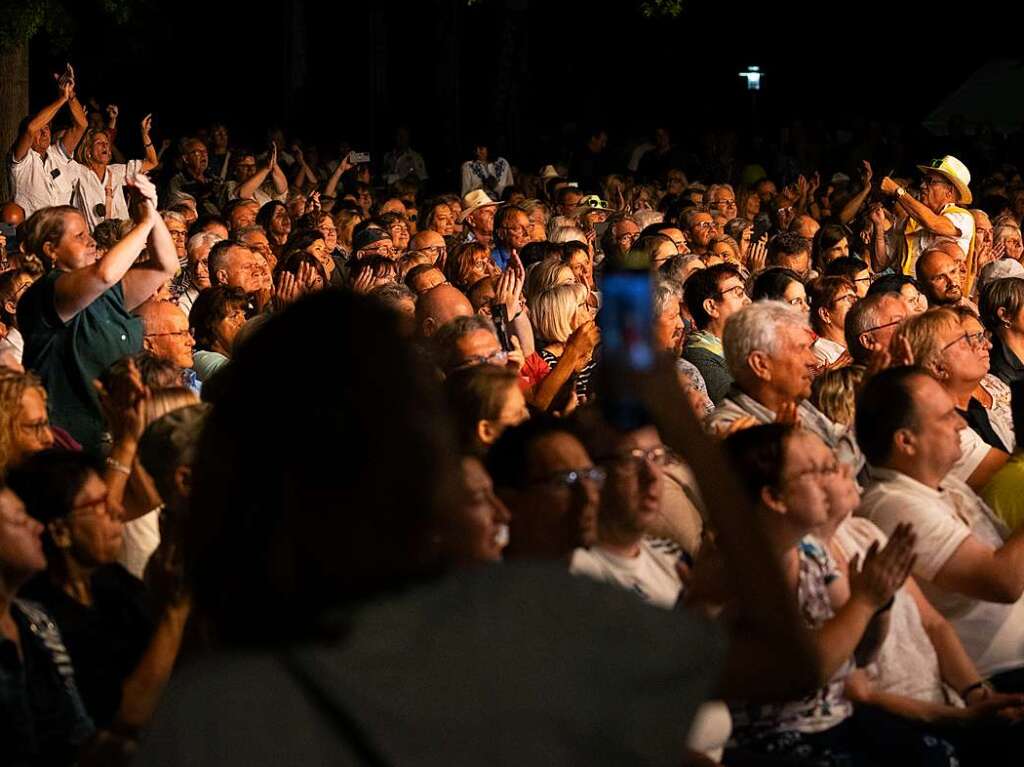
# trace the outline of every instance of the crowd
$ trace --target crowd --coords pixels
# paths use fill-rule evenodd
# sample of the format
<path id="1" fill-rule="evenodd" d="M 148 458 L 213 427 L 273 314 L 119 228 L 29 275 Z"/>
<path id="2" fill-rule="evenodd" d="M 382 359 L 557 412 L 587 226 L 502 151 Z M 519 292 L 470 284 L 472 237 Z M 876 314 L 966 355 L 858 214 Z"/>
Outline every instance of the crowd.
<path id="1" fill-rule="evenodd" d="M 623 169 L 608 167 L 608 132 L 595 128 L 572 158 L 530 172 L 478 144 L 460 170 L 461 189 L 438 189 L 404 128 L 379 166 L 347 147 L 339 159 L 275 129 L 264 148 L 240 146 L 220 123 L 156 147 L 157 118 L 140 122 L 141 159 L 123 157 L 117 107 L 86 112 L 68 66 L 52 102 L 26 120 L 6 159 L 14 197 L 0 205 L 0 746 L 7 765 L 401 764 L 988 765 L 1012 763 L 1024 736 L 1024 451 L 1014 437 L 1024 426 L 1024 178 L 1010 165 L 978 178 L 953 154 L 878 179 L 866 160 L 855 174 L 823 166 L 774 178 L 759 164 L 730 170 L 692 163 L 661 127 Z M 621 273 L 650 288 L 644 327 L 623 330 L 609 308 L 606 279 Z M 645 358 L 626 365 L 622 337 Z"/>

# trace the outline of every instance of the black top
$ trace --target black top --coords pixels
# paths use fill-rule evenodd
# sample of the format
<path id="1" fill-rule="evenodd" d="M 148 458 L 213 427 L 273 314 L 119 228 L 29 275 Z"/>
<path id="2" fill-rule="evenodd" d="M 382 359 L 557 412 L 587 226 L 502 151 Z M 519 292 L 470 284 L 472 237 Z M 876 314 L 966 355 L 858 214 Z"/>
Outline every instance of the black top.
<path id="1" fill-rule="evenodd" d="M 988 414 L 984 406 L 977 400 L 973 398 L 969 402 L 967 410 L 956 409 L 958 413 L 964 418 L 968 425 L 972 429 L 988 444 L 993 447 L 1007 452 L 1011 452 L 992 427 Z"/>
<path id="2" fill-rule="evenodd" d="M 993 347 L 990 353 L 990 373 L 1009 385 L 1024 378 L 1024 363 L 1000 341 L 999 337 L 993 337 L 992 342 Z"/>
<path id="3" fill-rule="evenodd" d="M 93 605 L 89 607 L 82 605 L 53 583 L 45 572 L 22 589 L 25 595 L 43 605 L 57 623 L 72 659 L 81 696 L 90 715 L 100 729 L 110 724 L 120 704 L 122 683 L 137 665 L 148 645 L 154 629 L 154 621 L 149 608 L 143 583 L 119 565 L 108 565 L 97 569 L 92 578 Z"/>
<path id="4" fill-rule="evenodd" d="M 60 634 L 52 620 L 40 606 L 17 599 L 11 606 L 11 615 L 18 629 L 21 648 L 20 658 L 15 642 L 0 636 L 0 740 L 3 764 L 12 767 L 35 765 L 71 765 L 75 760 L 78 746 L 93 735 L 94 728 L 76 689 L 74 672 Z"/>

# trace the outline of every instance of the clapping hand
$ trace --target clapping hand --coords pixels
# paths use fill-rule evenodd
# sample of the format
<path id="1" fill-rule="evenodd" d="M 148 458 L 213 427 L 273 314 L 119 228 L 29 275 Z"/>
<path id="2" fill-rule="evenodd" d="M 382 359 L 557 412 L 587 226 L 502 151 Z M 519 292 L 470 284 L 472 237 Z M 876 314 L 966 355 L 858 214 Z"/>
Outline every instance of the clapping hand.
<path id="1" fill-rule="evenodd" d="M 125 371 L 122 375 L 108 376 L 106 386 L 99 380 L 94 381 L 101 408 L 115 440 L 127 438 L 138 440 L 146 426 L 145 411 L 145 403 L 149 394 L 134 360 L 129 360 Z"/>
<path id="2" fill-rule="evenodd" d="M 878 540 L 872 544 L 863 558 L 863 566 L 858 566 L 862 558 L 858 553 L 849 564 L 849 572 L 851 599 L 858 598 L 868 602 L 873 609 L 878 610 L 884 607 L 904 583 L 911 572 L 916 560 L 914 549 L 916 538 L 911 524 L 900 524 L 896 528 L 884 548 L 880 548 Z"/>

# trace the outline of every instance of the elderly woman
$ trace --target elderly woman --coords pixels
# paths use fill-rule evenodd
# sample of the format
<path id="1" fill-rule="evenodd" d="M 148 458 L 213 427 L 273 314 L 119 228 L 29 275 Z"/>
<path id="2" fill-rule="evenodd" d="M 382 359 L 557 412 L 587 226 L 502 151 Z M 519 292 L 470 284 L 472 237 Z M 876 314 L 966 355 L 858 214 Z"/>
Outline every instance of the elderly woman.
<path id="1" fill-rule="evenodd" d="M 33 214 L 32 237 L 25 242 L 26 250 L 40 257 L 51 270 L 24 292 L 18 305 L 18 323 L 25 341 L 24 366 L 38 373 L 49 395 L 51 417 L 89 451 L 98 451 L 103 438 L 103 422 L 93 381 L 116 360 L 142 350 L 142 323 L 130 313 L 166 284 L 179 268 L 175 247 L 165 224 L 157 213 L 155 189 L 146 177 L 138 176 L 129 181 L 137 187 L 141 200 L 135 207 L 135 227 L 99 260 L 85 220 L 77 210 L 67 205 L 43 209 Z M 145 264 L 131 268 L 143 247 L 147 247 L 151 257 Z"/>
<path id="2" fill-rule="evenodd" d="M 234 338 L 246 321 L 247 295 L 243 290 L 226 286 L 216 286 L 203 291 L 196 300 L 189 315 L 190 330 L 195 340 L 194 359 L 194 368 L 200 381 L 206 381 L 230 359 Z"/>
<path id="3" fill-rule="evenodd" d="M 587 322 L 593 320 L 593 312 L 587 302 L 588 292 L 585 286 L 573 282 L 568 284 L 561 284 L 543 291 L 531 299 L 529 305 L 535 333 L 538 340 L 538 354 L 550 368 L 554 368 L 565 349 L 566 343 L 575 330 Z M 575 393 L 582 402 L 591 395 L 591 378 L 596 364 L 591 355 L 576 371 Z"/>
<path id="4" fill-rule="evenodd" d="M 981 488 L 1006 461 L 1015 444 L 1008 386 L 989 373 L 989 351 L 991 347 L 987 334 L 976 316 L 969 310 L 958 311 L 946 308 L 934 308 L 920 315 L 908 318 L 897 330 L 891 342 L 892 354 L 897 360 L 909 353 L 915 363 L 926 369 L 952 397 L 958 411 L 970 428 L 960 430 L 961 456 L 953 470 L 953 474 L 973 487 Z"/>
<path id="5" fill-rule="evenodd" d="M 982 321 L 991 335 L 993 347 L 990 356 L 990 372 L 1007 385 L 1024 378 L 1024 315 L 1024 278 L 1010 277 L 992 281 L 982 290 L 979 306 L 979 311 Z"/>
<path id="6" fill-rule="evenodd" d="M 1005 257 L 1020 261 L 1024 250 L 1020 228 L 1012 224 L 1004 223 L 993 227 L 993 246 L 994 254 L 998 257 Z"/>

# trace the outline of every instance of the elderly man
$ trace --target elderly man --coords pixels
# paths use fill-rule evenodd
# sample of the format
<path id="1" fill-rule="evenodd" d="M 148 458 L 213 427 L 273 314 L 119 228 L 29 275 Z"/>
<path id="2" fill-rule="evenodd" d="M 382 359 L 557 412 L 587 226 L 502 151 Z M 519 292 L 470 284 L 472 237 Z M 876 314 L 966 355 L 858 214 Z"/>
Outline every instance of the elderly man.
<path id="1" fill-rule="evenodd" d="M 971 177 L 965 165 L 955 157 L 948 155 L 927 165 L 917 166 L 924 175 L 921 187 L 921 200 L 917 199 L 889 177 L 882 178 L 881 191 L 894 197 L 897 203 L 908 215 L 896 257 L 901 259 L 897 265 L 907 275 L 915 274 L 917 261 L 934 243 L 935 239 L 940 237 L 955 238 L 961 249 L 967 255 L 968 265 L 972 265 L 974 252 L 975 222 L 971 212 L 959 205 L 969 205 L 973 200 L 969 185 Z"/>
<path id="2" fill-rule="evenodd" d="M 513 255 L 517 255 L 522 248 L 530 242 L 530 221 L 528 212 L 519 206 L 511 205 L 505 205 L 496 212 L 494 219 L 495 242 L 491 254 L 491 258 L 500 270 L 504 270 L 507 266 Z"/>
<path id="3" fill-rule="evenodd" d="M 926 371 L 903 367 L 887 369 L 867 382 L 857 404 L 856 436 L 871 467 L 872 482 L 858 511 L 890 535 L 898 524 L 911 523 L 916 534 L 914 573 L 932 604 L 951 622 L 972 661 L 985 678 L 966 681 L 959 693 L 965 700 L 992 690 L 1024 693 L 1024 528 L 1011 533 L 971 488 L 950 473 L 961 453 L 959 432 L 967 426 L 949 395 Z"/>
<path id="4" fill-rule="evenodd" d="M 186 268 L 171 282 L 172 298 L 187 316 L 200 291 L 210 287 L 211 283 L 208 262 L 210 249 L 225 238 L 211 232 L 199 232 L 187 240 L 186 249 L 188 261 Z"/>
<path id="5" fill-rule="evenodd" d="M 708 255 L 711 239 L 715 236 L 716 232 L 713 216 L 706 208 L 691 208 L 682 215 L 680 223 L 687 237 L 687 242 L 690 252 L 703 256 Z"/>
<path id="6" fill-rule="evenodd" d="M 492 200 L 482 188 L 469 193 L 462 198 L 462 211 L 458 217 L 458 222 L 464 225 L 465 241 L 478 241 L 489 248 L 493 246 L 494 223 L 496 208 L 501 204 Z"/>
<path id="7" fill-rule="evenodd" d="M 443 269 L 447 255 L 447 248 L 444 238 L 435 231 L 427 229 L 419 232 L 410 239 L 407 255 L 422 253 L 428 255 L 434 265 L 439 265 Z"/>
<path id="8" fill-rule="evenodd" d="M 916 278 L 926 296 L 930 308 L 960 305 L 965 300 L 961 284 L 961 264 L 944 249 L 932 247 L 921 254 L 916 264 Z"/>
<path id="9" fill-rule="evenodd" d="M 170 180 L 168 189 L 171 195 L 182 192 L 186 193 L 194 197 L 201 211 L 207 213 L 217 213 L 218 209 L 216 205 L 222 185 L 222 180 L 207 173 L 209 160 L 206 144 L 197 137 L 183 139 L 181 146 L 181 155 L 182 163 L 181 170 Z"/>
<path id="10" fill-rule="evenodd" d="M 471 304 L 464 294 L 456 288 L 448 284 L 442 284 L 435 287 L 419 296 L 416 307 L 416 318 L 417 334 L 420 339 L 430 338 L 439 329 L 456 318 L 473 316 L 474 312 Z"/>
<path id="11" fill-rule="evenodd" d="M 726 362 L 736 383 L 707 421 L 711 433 L 724 434 L 740 426 L 737 422 L 744 418 L 744 423 L 769 423 L 779 419 L 794 419 L 835 449 L 839 458 L 859 471 L 864 461 L 846 427 L 833 422 L 808 402 L 818 361 L 813 349 L 815 338 L 805 314 L 780 301 L 762 301 L 747 306 L 735 313 L 725 325 L 723 341 Z"/>
<path id="12" fill-rule="evenodd" d="M 726 364 L 722 340 L 727 321 L 736 313 L 751 303 L 746 293 L 742 276 L 735 266 L 728 264 L 718 264 L 692 274 L 684 285 L 683 294 L 687 309 L 697 329 L 687 337 L 682 357 L 695 366 L 703 378 L 710 398 L 715 404 L 723 400 L 733 383 L 733 379 Z"/>
<path id="13" fill-rule="evenodd" d="M 138 307 L 135 313 L 143 322 L 143 348 L 155 357 L 171 364 L 180 371 L 180 383 L 198 394 L 201 387 L 193 367 L 194 363 L 193 352 L 195 343 L 190 330 L 188 318 L 175 304 L 164 300 L 150 300 Z"/>
<path id="14" fill-rule="evenodd" d="M 235 237 L 242 230 L 254 225 L 260 207 L 259 203 L 252 199 L 239 199 L 229 202 L 224 206 L 223 211 L 229 226 L 230 231 Z"/>
<path id="15" fill-rule="evenodd" d="M 803 238 L 808 242 L 812 242 L 820 228 L 820 224 L 812 216 L 805 214 L 798 214 L 790 224 L 788 231 Z"/>
<path id="16" fill-rule="evenodd" d="M 518 374 L 524 363 L 524 355 L 518 350 L 507 352 L 502 349 L 494 325 L 490 319 L 480 315 L 458 316 L 440 328 L 431 338 L 435 362 L 443 373 L 447 375 L 460 368 L 480 364 L 492 364 L 498 366 L 507 366 Z"/>
<path id="17" fill-rule="evenodd" d="M 78 173 L 77 165 L 71 158 L 87 127 L 87 119 L 83 108 L 75 96 L 75 84 L 73 72 L 69 69 L 58 81 L 59 97 L 30 119 L 23 121 L 9 157 L 8 165 L 15 201 L 23 210 L 26 217 L 41 208 L 69 204 Z M 69 107 L 74 123 L 64 134 L 59 144 L 51 144 L 51 121 L 66 103 Z"/>
<path id="18" fill-rule="evenodd" d="M 844 322 L 844 332 L 847 348 L 855 364 L 866 366 L 871 362 L 872 357 L 888 349 L 893 335 L 907 316 L 907 306 L 898 292 L 870 294 L 854 304 L 847 313 Z"/>
<path id="19" fill-rule="evenodd" d="M 271 283 L 270 274 L 265 260 L 254 250 L 242 243 L 232 240 L 224 240 L 217 243 L 211 248 L 208 258 L 208 271 L 211 285 L 226 285 L 239 288 L 257 299 L 260 310 L 269 298 Z"/>
<path id="20" fill-rule="evenodd" d="M 737 217 L 738 212 L 735 192 L 730 184 L 712 184 L 708 189 L 705 196 L 710 211 L 714 214 L 719 214 L 725 217 L 727 221 Z"/>

